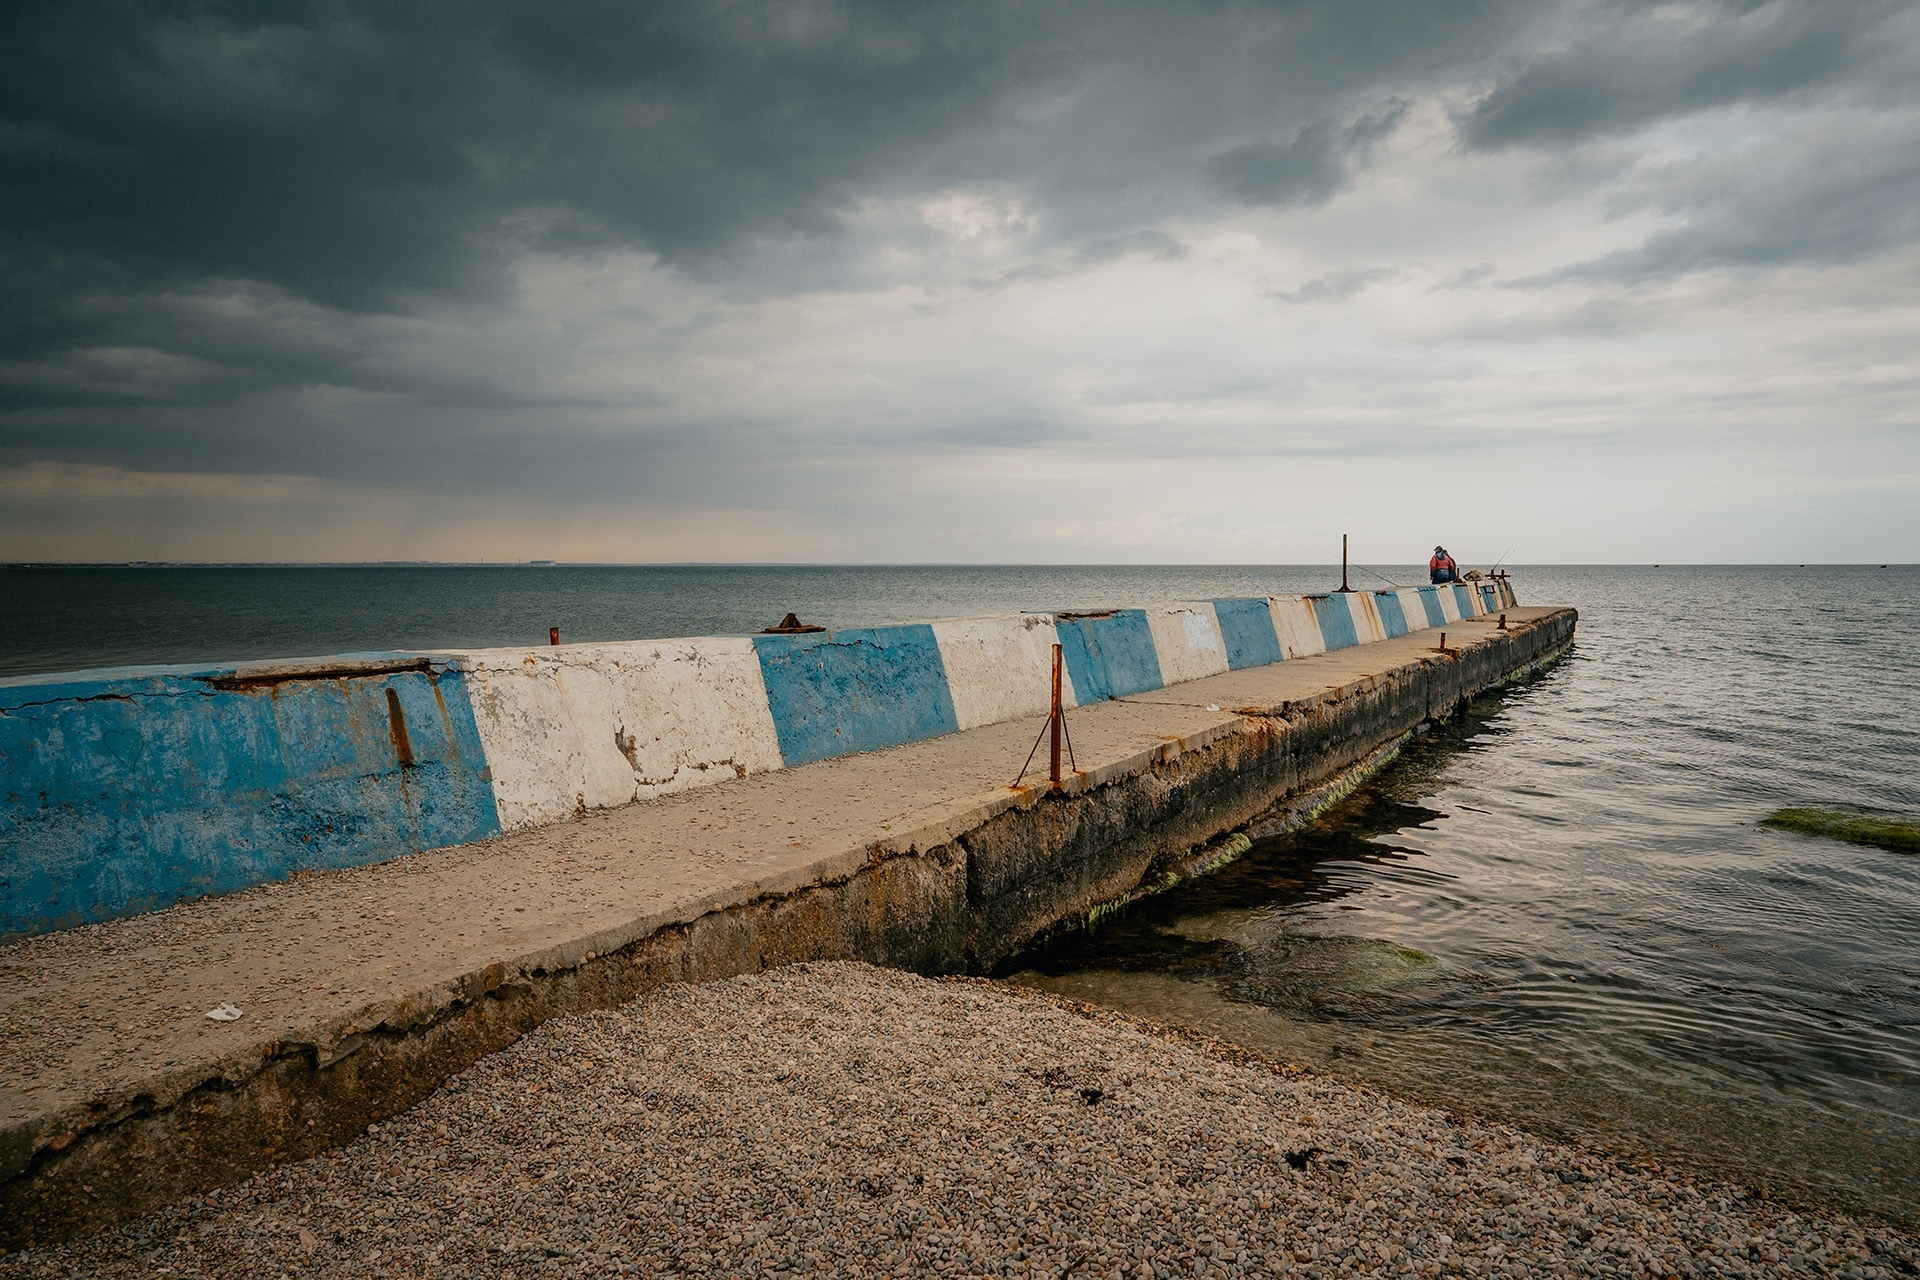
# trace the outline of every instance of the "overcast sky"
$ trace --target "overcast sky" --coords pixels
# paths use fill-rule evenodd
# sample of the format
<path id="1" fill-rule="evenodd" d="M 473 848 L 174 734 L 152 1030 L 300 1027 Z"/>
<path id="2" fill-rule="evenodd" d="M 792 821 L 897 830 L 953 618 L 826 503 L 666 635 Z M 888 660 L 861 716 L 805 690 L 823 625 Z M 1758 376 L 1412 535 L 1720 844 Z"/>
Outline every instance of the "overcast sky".
<path id="1" fill-rule="evenodd" d="M 1405 563 L 1444 540 L 1467 560 L 1572 561 L 1920 561 L 1920 7 L 1912 3 L 1598 3 L 1305 0 L 1295 3 L 983 3 L 97 4 L 9 5 L 0 45 L 0 558 L 84 560 L 693 560 L 1326 562 L 1348 531 L 1361 559 Z"/>

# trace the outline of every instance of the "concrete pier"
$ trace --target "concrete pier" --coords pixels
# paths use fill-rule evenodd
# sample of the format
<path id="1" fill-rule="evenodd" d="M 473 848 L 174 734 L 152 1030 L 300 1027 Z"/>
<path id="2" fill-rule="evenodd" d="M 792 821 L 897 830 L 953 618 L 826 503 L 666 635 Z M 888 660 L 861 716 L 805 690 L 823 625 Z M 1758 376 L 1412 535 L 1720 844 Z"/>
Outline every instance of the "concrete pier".
<path id="1" fill-rule="evenodd" d="M 1448 619 L 1446 652 L 1430 630 L 1171 684 L 1076 708 L 1069 719 L 1081 773 L 1060 791 L 1007 787 L 1031 745 L 1038 718 L 984 724 L 924 740 L 780 769 L 410 857 L 310 875 L 22 941 L 0 952 L 0 1237 L 5 1246 L 70 1234 L 334 1145 L 423 1097 L 450 1075 L 550 1017 L 617 1004 L 663 982 L 714 978 L 804 959 L 847 958 L 930 973 L 991 971 L 1033 940 L 1150 886 L 1218 861 L 1232 832 L 1280 820 L 1373 763 L 1421 723 L 1450 716 L 1471 694 L 1549 661 L 1572 643 L 1572 610 L 1509 608 L 1503 618 Z M 234 1022 L 205 1017 L 223 1003 L 242 1011 Z"/>

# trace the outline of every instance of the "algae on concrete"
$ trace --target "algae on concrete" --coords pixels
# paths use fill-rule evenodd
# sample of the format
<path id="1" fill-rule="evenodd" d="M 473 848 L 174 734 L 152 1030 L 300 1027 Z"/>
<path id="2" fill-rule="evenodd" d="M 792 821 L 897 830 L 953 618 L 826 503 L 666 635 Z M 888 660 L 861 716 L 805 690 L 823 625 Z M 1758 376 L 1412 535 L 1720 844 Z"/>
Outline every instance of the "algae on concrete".
<path id="1" fill-rule="evenodd" d="M 1800 808 L 1785 808 L 1777 811 L 1761 821 L 1758 825 L 1899 852 L 1920 852 L 1920 824 L 1843 812 Z"/>

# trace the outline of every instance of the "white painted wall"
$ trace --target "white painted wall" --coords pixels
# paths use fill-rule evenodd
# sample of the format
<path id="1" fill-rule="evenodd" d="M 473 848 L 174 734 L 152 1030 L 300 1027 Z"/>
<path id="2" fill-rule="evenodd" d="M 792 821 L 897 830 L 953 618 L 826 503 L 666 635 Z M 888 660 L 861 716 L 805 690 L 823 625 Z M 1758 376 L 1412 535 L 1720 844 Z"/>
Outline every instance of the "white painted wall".
<path id="1" fill-rule="evenodd" d="M 479 732 L 488 759 L 501 827 L 511 829 L 559 820 L 584 809 L 607 808 L 782 767 L 782 761 L 757 657 L 748 639 L 699 639 L 485 651 L 455 655 L 465 668 Z"/>
<path id="2" fill-rule="evenodd" d="M 1353 618 L 1357 639 L 1362 644 L 1386 639 L 1385 627 L 1379 616 L 1377 602 L 1370 590 L 1361 590 L 1347 594 L 1350 612 Z"/>
<path id="3" fill-rule="evenodd" d="M 1451 584 L 1436 589 L 1436 595 L 1440 602 L 1443 614 L 1448 622 L 1453 622 L 1461 621 L 1455 592 L 1451 590 Z"/>
<path id="4" fill-rule="evenodd" d="M 1418 590 L 1413 588 L 1403 588 L 1396 592 L 1406 618 L 1410 633 L 1428 628 L 1427 616 L 1424 602 Z"/>
<path id="5" fill-rule="evenodd" d="M 931 624 L 945 669 L 959 729 L 963 730 L 1017 718 L 1046 716 L 1051 698 L 1051 651 L 1058 638 L 1052 619 L 1046 615 L 1014 614 L 936 621 Z M 1063 702 L 1068 706 L 1077 706 L 1070 673 L 1063 670 Z"/>
<path id="6" fill-rule="evenodd" d="M 1144 609 L 1153 639 L 1164 685 L 1171 685 L 1222 673 L 1229 669 L 1227 653 L 1212 602 L 1167 602 L 1148 605 Z"/>
<path id="7" fill-rule="evenodd" d="M 1324 640 L 1308 605 L 1298 597 L 1269 598 L 1269 606 L 1283 654 L 1288 659 L 1318 654 L 1325 651 Z"/>

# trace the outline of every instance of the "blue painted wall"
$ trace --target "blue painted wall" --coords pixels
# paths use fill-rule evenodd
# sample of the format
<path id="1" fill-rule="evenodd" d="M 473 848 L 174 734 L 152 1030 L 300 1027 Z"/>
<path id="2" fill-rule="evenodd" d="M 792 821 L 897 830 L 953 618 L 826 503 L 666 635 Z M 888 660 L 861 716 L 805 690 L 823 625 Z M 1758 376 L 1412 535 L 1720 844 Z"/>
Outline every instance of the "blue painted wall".
<path id="1" fill-rule="evenodd" d="M 1230 668 L 1235 670 L 1279 662 L 1284 658 L 1266 598 L 1217 600 L 1213 602 L 1216 615 L 1225 644 Z"/>
<path id="2" fill-rule="evenodd" d="M 254 678 L 236 669 L 148 668 L 0 681 L 0 935 L 35 933 L 136 913 L 285 876 L 296 870 L 353 866 L 482 838 L 499 830 L 494 802 L 462 675 L 417 655 L 355 655 L 353 675 Z"/>
<path id="3" fill-rule="evenodd" d="M 1326 596 L 1306 597 L 1320 629 L 1325 647 L 1329 651 L 1359 644 L 1357 633 L 1345 595 L 1340 593 L 1333 593 Z"/>
<path id="4" fill-rule="evenodd" d="M 1439 587 L 1431 585 L 1417 587 L 1425 612 L 1428 626 L 1435 627 L 1446 625 L 1446 618 L 1438 597 Z"/>
<path id="5" fill-rule="evenodd" d="M 1146 614 L 1143 610 L 1119 610 L 1107 615 L 1076 618 L 1056 617 L 1056 629 L 1077 702 L 1083 705 L 1114 697 L 1121 697 L 1162 687 L 1160 667 Z"/>
<path id="6" fill-rule="evenodd" d="M 1453 584 L 1451 588 L 1455 594 L 1458 610 L 1463 618 L 1472 618 L 1475 614 L 1470 589 L 1464 584 Z"/>
<path id="7" fill-rule="evenodd" d="M 958 725 L 943 664 L 932 627 L 920 624 L 785 636 L 755 636 L 754 640 L 784 763 L 794 765 L 957 732 Z"/>
<path id="8" fill-rule="evenodd" d="M 1408 634 L 1410 630 L 1402 603 L 1397 594 L 1390 592 L 1375 592 L 1376 608 L 1380 616 L 1387 638 L 1395 638 Z"/>

